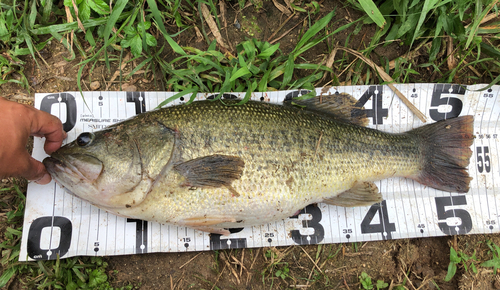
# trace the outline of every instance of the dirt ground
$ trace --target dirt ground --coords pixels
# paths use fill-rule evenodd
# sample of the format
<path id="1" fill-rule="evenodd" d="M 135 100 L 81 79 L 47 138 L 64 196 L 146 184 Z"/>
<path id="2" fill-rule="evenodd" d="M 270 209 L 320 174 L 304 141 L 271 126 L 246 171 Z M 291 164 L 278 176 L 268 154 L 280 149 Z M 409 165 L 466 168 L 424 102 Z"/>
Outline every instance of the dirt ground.
<path id="1" fill-rule="evenodd" d="M 480 267 L 477 276 L 460 265 L 454 278 L 449 282 L 444 282 L 450 260 L 449 253 L 450 245 L 471 257 L 475 249 L 479 262 L 493 258 L 485 243 L 488 239 L 500 246 L 500 235 L 473 235 L 467 236 L 432 238 L 314 246 L 298 246 L 274 248 L 227 250 L 212 252 L 166 253 L 111 257 L 106 258 L 111 281 L 114 286 L 132 285 L 141 289 L 218 289 L 327 289 L 361 289 L 359 277 L 363 271 L 372 277 L 374 286 L 378 279 L 388 283 L 390 288 L 401 285 L 409 289 L 500 289 L 500 277 L 490 269 Z M 30 92 L 13 84 L 1 85 L 0 96 L 25 103 L 32 103 L 36 92 L 51 92 L 78 91 L 76 81 L 78 57 L 69 63 L 64 59 L 71 55 L 60 43 L 52 41 L 41 53 L 47 63 L 36 66 L 31 58 L 26 58 L 25 72 L 30 84 Z M 263 7 L 257 12 L 252 6 L 237 13 L 236 8 L 227 7 L 227 29 L 222 30 L 222 34 L 234 50 L 237 43 L 251 36 L 266 41 L 285 18 L 270 1 L 264 1 Z M 356 49 L 367 47 L 375 30 L 375 26 L 364 26 L 358 35 L 350 35 L 352 29 L 337 35 L 318 45 L 303 55 L 305 62 L 318 63 L 328 55 L 328 45 L 348 43 L 349 47 Z M 109 82 L 117 67 L 117 63 L 112 63 L 112 70 L 108 72 L 103 63 L 99 63 L 92 72 L 86 66 L 82 81 L 84 90 L 91 90 L 91 81 L 98 81 L 100 90 L 121 90 L 118 81 Z M 336 8 L 334 29 L 360 17 L 360 13 L 336 1 L 324 1 L 320 14 L 311 17 L 314 21 Z M 161 79 L 152 82 L 151 77 L 159 77 L 157 72 L 136 75 L 122 84 L 122 89 L 142 91 L 166 90 Z M 407 52 L 407 47 L 395 43 L 387 47 L 376 48 L 372 56 L 377 63 L 380 56 L 391 60 Z M 285 54 L 292 51 L 301 34 L 303 24 L 299 24 L 295 29 L 280 39 L 281 49 Z M 206 49 L 206 42 L 198 38 L 193 29 L 189 29 L 175 39 L 181 44 Z M 303 14 L 290 20 L 281 31 L 286 31 L 305 19 Z M 424 70 L 420 70 L 421 81 L 430 82 L 433 78 Z M 165 50 L 165 58 L 173 58 L 172 51 Z M 137 63 L 132 63 L 123 68 L 126 73 Z M 235 27 L 235 18 L 242 26 L 241 30 Z M 176 27 L 171 25 L 166 28 L 176 33 Z M 277 270 L 287 275 L 278 277 Z M 273 39 L 281 36 L 279 32 Z"/>

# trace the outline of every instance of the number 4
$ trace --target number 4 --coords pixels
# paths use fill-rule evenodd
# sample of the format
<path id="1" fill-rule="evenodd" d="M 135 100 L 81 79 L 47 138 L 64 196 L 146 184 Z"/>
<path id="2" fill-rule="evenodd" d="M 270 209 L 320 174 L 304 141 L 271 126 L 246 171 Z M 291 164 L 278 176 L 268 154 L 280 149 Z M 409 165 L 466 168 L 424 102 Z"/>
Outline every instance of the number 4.
<path id="1" fill-rule="evenodd" d="M 396 232 L 395 223 L 390 223 L 388 214 L 387 209 L 386 201 L 384 199 L 381 203 L 377 203 L 371 206 L 363 220 L 361 224 L 361 230 L 363 234 L 381 233 L 384 240 L 388 239 L 392 239 L 391 232 Z M 379 222 L 378 224 L 373 224 L 372 222 L 374 218 L 378 212 Z"/>

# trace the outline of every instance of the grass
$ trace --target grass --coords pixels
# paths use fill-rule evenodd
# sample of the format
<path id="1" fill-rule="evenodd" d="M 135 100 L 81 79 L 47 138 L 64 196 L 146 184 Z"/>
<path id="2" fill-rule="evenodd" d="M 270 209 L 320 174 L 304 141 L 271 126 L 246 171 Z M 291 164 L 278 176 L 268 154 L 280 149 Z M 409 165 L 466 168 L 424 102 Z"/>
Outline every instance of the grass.
<path id="1" fill-rule="evenodd" d="M 363 39 L 354 49 L 376 62 L 398 83 L 430 81 L 447 83 L 465 80 L 470 83 L 487 82 L 489 86 L 500 83 L 500 22 L 483 22 L 499 10 L 498 2 L 462 0 L 441 1 L 431 0 L 420 1 L 392 0 L 377 1 L 367 0 L 351 1 L 351 6 L 364 12 L 363 16 L 347 23 L 336 20 L 337 10 L 325 11 L 317 1 L 293 1 L 287 11 L 302 20 L 293 48 L 285 50 L 285 43 L 276 40 L 279 35 L 287 35 L 285 29 L 275 29 L 276 36 L 268 39 L 257 39 L 251 36 L 230 48 L 224 48 L 223 43 L 212 36 L 218 31 L 223 35 L 226 30 L 220 8 L 214 1 L 176 0 L 117 0 L 111 4 L 102 0 L 88 0 L 64 1 L 62 7 L 52 0 L 34 1 L 0 0 L 0 86 L 17 85 L 28 90 L 32 89 L 24 66 L 32 60 L 41 68 L 48 67 L 40 52 L 51 42 L 60 42 L 69 52 L 68 60 L 78 60 L 77 86 L 82 91 L 82 82 L 91 83 L 93 70 L 98 66 L 104 66 L 107 71 L 122 66 L 121 62 L 136 63 L 135 67 L 119 78 L 124 82 L 141 70 L 154 76 L 155 85 L 163 84 L 165 89 L 180 92 L 167 101 L 186 96 L 191 100 L 199 92 L 246 92 L 243 103 L 255 92 L 289 89 L 309 89 L 329 83 L 333 85 L 385 83 L 378 74 L 361 60 L 345 52 L 338 52 L 337 46 L 351 47 L 355 39 L 362 38 L 363 29 L 375 23 L 376 27 L 371 38 Z M 2 204 L 6 214 L 4 238 L 1 244 L 3 273 L 0 279 L 0 287 L 12 282 L 15 277 L 22 276 L 26 287 L 81 289 L 111 286 L 107 263 L 100 258 L 79 258 L 31 263 L 18 263 L 22 219 L 25 204 L 24 190 L 15 183 L 1 189 L 2 195 L 11 197 Z M 265 267 L 258 270 L 265 286 L 305 283 L 309 285 L 333 285 L 333 278 L 322 270 L 340 259 L 341 245 L 316 246 L 311 256 L 318 268 L 311 263 L 298 267 L 295 260 L 310 259 L 293 250 L 288 254 L 270 249 L 264 251 Z M 449 281 L 459 272 L 480 267 L 498 269 L 500 265 L 499 260 L 500 250 L 494 243 L 486 242 L 490 255 L 482 260 L 472 254 L 450 248 Z M 392 60 L 376 54 L 378 49 L 396 43 L 409 52 Z M 241 14 L 242 8 L 263 12 L 265 1 L 225 1 Z M 179 40 L 197 28 L 205 42 L 202 50 Z M 359 279 L 358 273 L 350 276 L 364 287 L 380 287 L 385 284 L 372 283 L 369 271 Z M 224 268 L 216 251 L 213 269 L 218 275 Z M 316 59 L 307 54 L 318 47 L 323 50 L 324 57 Z M 353 252 L 362 252 L 361 244 L 355 243 L 350 246 Z M 341 34 L 347 34 L 344 44 L 333 42 Z M 133 289 L 135 285 L 128 285 L 123 289 Z M 125 56 L 130 52 L 131 57 L 124 62 Z M 404 285 L 407 278 L 402 278 L 399 282 Z M 160 71 L 159 78 L 152 71 Z"/>

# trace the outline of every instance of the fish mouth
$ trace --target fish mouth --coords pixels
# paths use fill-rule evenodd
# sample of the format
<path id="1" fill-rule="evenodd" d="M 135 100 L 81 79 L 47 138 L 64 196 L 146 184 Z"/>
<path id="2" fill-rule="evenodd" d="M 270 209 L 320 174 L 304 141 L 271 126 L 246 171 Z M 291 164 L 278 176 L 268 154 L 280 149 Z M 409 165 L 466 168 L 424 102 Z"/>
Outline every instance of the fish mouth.
<path id="1" fill-rule="evenodd" d="M 77 154 L 64 156 L 54 153 L 53 155 L 44 159 L 43 162 L 48 172 L 55 180 L 60 182 L 63 186 L 65 184 L 64 179 L 77 179 L 84 182 L 94 183 L 101 173 L 103 168 L 102 162 L 98 159 L 92 156 L 84 154 Z"/>

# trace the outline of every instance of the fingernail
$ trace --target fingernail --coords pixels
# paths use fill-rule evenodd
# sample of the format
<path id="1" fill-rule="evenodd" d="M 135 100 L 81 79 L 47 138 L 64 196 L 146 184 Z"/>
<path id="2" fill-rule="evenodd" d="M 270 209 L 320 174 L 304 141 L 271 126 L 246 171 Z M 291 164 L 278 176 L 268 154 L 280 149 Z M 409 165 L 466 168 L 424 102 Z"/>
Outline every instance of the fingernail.
<path id="1" fill-rule="evenodd" d="M 36 183 L 42 185 L 48 184 L 51 180 L 51 176 L 48 173 L 44 174 L 40 179 L 33 181 Z"/>

